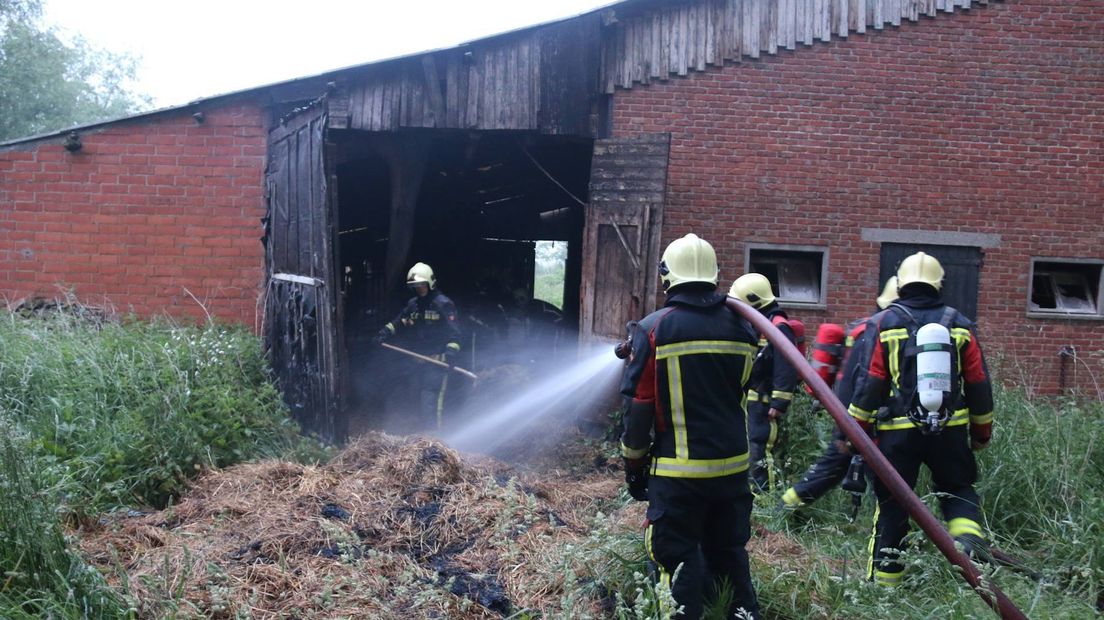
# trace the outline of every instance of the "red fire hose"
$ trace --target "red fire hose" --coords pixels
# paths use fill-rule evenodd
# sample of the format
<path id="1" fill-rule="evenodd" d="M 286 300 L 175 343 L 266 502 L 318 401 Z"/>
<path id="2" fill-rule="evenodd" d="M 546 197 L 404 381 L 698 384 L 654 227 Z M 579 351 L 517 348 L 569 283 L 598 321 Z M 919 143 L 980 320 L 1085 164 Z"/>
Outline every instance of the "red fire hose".
<path id="1" fill-rule="evenodd" d="M 729 297 L 726 302 L 729 307 L 748 321 L 776 347 L 794 367 L 860 454 L 871 469 L 886 486 L 893 496 L 908 512 L 921 529 L 949 561 L 960 568 L 965 579 L 978 595 L 1005 620 L 1028 620 L 1023 612 L 991 581 L 982 584 L 980 572 L 969 558 L 957 549 L 951 536 L 901 477 L 859 425 L 847 412 L 845 407 L 789 340 L 761 313 L 739 300 Z"/>

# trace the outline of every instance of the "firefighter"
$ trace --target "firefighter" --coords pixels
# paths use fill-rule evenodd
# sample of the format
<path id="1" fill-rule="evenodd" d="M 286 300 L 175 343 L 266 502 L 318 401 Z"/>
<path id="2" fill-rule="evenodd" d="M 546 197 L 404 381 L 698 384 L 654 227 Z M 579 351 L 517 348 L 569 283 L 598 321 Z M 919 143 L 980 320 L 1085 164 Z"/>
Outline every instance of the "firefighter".
<path id="1" fill-rule="evenodd" d="M 435 276 L 431 266 L 418 261 L 407 272 L 407 286 L 415 293 L 396 317 L 381 329 L 374 341 L 379 344 L 397 334 L 403 336 L 403 344 L 412 351 L 449 363 L 460 353 L 460 333 L 456 308 L 452 300 L 437 289 Z M 448 381 L 448 370 L 435 365 L 422 363 L 419 368 L 418 386 L 420 412 L 427 425 L 436 424 L 437 428 L 441 428 Z"/>
<path id="2" fill-rule="evenodd" d="M 727 618 L 741 608 L 756 619 L 759 607 L 751 580 L 746 544 L 750 537 L 751 494 L 748 482 L 748 458 L 743 395 L 755 354 L 757 337 L 752 327 L 725 306 L 725 296 L 716 291 L 718 272 L 716 253 L 710 244 L 691 233 L 672 242 L 664 251 L 659 271 L 666 298 L 665 306 L 632 326 L 631 354 L 623 376 L 621 392 L 625 396 L 624 429 L 621 440 L 628 491 L 634 499 L 648 502 L 645 538 L 647 552 L 687 618 L 700 618 L 707 597 L 716 594 L 721 581 L 727 581 L 733 595 Z M 678 577 L 672 582 L 673 573 L 681 567 Z"/>
<path id="3" fill-rule="evenodd" d="M 982 528 L 979 497 L 974 488 L 978 470 L 973 452 L 987 446 L 991 437 L 993 402 L 990 380 L 973 322 L 942 302 L 941 289 L 944 271 L 937 259 L 921 252 L 905 258 L 897 271 L 899 300 L 869 319 L 862 347 L 856 351 L 862 361 L 856 377 L 849 412 L 868 432 L 876 430 L 879 448 L 909 486 L 915 486 L 921 464 L 928 466 L 950 534 L 966 552 L 984 559 L 989 552 Z M 873 485 L 879 503 L 871 546 L 869 578 L 883 585 L 896 585 L 902 581 L 905 567 L 900 559 L 902 543 L 909 529 L 909 516 L 879 479 Z M 884 405 L 886 413 L 875 414 Z"/>
<path id="4" fill-rule="evenodd" d="M 796 370 L 765 338 L 761 336 L 747 394 L 748 438 L 751 457 L 751 481 L 756 492 L 762 492 L 775 486 L 773 452 L 784 443 L 779 437 L 780 424 L 792 401 L 798 383 Z M 729 294 L 752 306 L 769 319 L 796 347 L 796 337 L 787 315 L 779 306 L 768 279 L 760 273 L 749 273 L 740 277 L 732 284 Z"/>
<path id="5" fill-rule="evenodd" d="M 784 507 L 794 509 L 816 501 L 843 480 L 851 463 L 853 456 L 844 444 L 846 440 L 838 426 L 833 425 L 832 439 L 821 457 L 807 470 L 802 479 L 783 494 L 781 500 Z M 842 349 L 834 356 L 839 368 L 828 383 L 841 403 L 850 403 L 855 376 L 859 364 L 859 357 L 851 354 L 857 344 L 861 347 L 861 341 L 869 316 L 849 323 Z M 891 276 L 886 282 L 882 292 L 876 299 L 877 310 L 883 310 L 897 299 L 897 276 Z"/>

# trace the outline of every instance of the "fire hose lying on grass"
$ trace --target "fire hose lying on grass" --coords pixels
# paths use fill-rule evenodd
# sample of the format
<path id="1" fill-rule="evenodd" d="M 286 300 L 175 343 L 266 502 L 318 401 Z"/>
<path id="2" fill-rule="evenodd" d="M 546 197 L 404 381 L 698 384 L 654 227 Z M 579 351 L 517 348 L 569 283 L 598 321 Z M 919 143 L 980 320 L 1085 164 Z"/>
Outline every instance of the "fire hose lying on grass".
<path id="1" fill-rule="evenodd" d="M 961 570 L 963 577 L 979 596 L 1005 620 L 1026 620 L 1026 615 L 991 581 L 982 582 L 980 571 L 967 556 L 956 548 L 953 539 L 940 522 L 906 483 L 858 424 L 847 412 L 845 407 L 792 343 L 766 318 L 756 309 L 730 296 L 726 302 L 729 308 L 748 321 L 780 351 L 800 375 L 835 421 L 850 442 L 864 458 L 866 463 L 944 556 Z"/>

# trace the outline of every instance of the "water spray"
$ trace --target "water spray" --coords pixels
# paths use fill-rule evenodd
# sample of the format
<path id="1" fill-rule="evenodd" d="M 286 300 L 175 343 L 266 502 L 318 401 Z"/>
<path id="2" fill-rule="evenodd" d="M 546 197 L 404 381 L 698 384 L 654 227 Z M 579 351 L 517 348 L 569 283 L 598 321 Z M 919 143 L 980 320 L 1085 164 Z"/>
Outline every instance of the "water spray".
<path id="1" fill-rule="evenodd" d="M 538 424 L 555 416 L 563 421 L 562 428 L 570 427 L 578 410 L 609 399 L 620 376 L 623 365 L 608 348 L 603 346 L 581 354 L 575 363 L 558 365 L 538 379 L 513 391 L 509 396 L 497 401 L 491 410 L 473 412 L 463 417 L 472 419 L 462 427 L 444 435 L 442 439 L 451 446 L 459 450 L 486 453 L 532 430 Z M 554 438 L 542 435 L 541 440 L 548 441 Z"/>

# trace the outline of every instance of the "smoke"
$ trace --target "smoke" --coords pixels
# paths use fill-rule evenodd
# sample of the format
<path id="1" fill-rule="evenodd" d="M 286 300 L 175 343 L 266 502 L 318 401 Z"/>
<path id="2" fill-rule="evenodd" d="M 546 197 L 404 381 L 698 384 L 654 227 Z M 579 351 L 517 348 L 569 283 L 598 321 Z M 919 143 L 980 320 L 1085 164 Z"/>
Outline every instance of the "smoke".
<path id="1" fill-rule="evenodd" d="M 472 396 L 453 419 L 456 423 L 442 433 L 442 439 L 451 446 L 462 451 L 492 454 L 506 446 L 520 442 L 539 442 L 546 445 L 552 444 L 573 427 L 580 418 L 598 419 L 616 401 L 617 385 L 623 366 L 608 345 L 579 353 L 577 357 L 521 366 L 524 375 L 497 380 L 491 371 L 474 389 Z"/>

